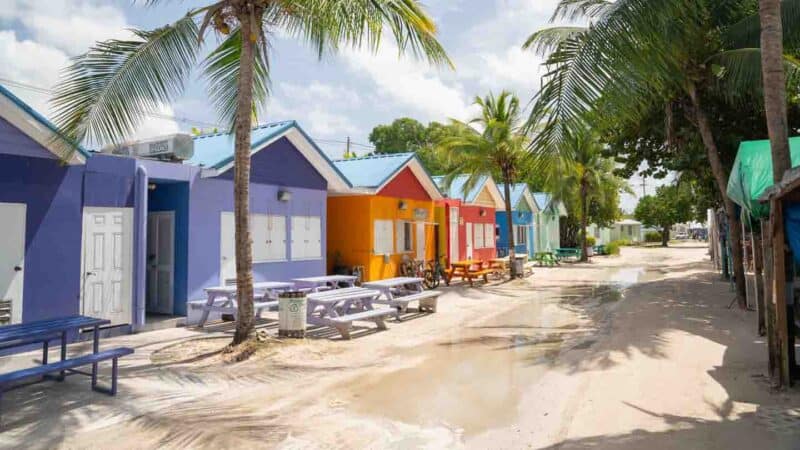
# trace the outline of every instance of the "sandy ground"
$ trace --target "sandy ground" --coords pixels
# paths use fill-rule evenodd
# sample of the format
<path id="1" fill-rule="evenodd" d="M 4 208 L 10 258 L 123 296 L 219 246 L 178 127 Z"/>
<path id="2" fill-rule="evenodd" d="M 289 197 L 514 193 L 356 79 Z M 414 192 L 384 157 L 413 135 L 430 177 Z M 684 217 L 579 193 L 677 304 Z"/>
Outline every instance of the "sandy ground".
<path id="1" fill-rule="evenodd" d="M 453 448 L 767 449 L 800 448 L 800 392 L 772 393 L 764 376 L 766 355 L 763 341 L 755 334 L 755 313 L 726 309 L 732 297 L 729 286 L 711 271 L 703 247 L 626 249 L 620 258 L 596 258 L 593 263 L 538 269 L 532 278 L 471 289 L 463 286 L 446 289 L 436 315 L 407 315 L 402 323 L 389 322 L 389 331 L 360 330 L 351 341 L 341 341 L 326 330 L 313 330 L 311 339 L 297 342 L 269 341 L 246 363 L 226 363 L 220 349 L 230 340 L 231 324 L 220 324 L 204 330 L 172 329 L 104 340 L 104 347 L 129 345 L 137 352 L 122 363 L 120 393 L 114 398 L 91 392 L 85 377 L 70 377 L 63 383 L 39 383 L 4 395 L 0 446 L 26 448 Z M 0 371 L 29 364 L 41 355 L 31 353 L 0 360 Z M 263 321 L 259 326 L 274 331 L 275 322 Z M 87 344 L 77 344 L 72 351 L 84 351 Z"/>

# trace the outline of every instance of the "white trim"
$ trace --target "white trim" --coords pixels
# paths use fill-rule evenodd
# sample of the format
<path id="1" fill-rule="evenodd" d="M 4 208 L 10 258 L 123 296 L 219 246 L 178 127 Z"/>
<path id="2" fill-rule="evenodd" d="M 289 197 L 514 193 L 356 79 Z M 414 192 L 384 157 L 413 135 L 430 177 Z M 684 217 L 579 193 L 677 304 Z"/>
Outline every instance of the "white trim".
<path id="1" fill-rule="evenodd" d="M 479 197 L 482 191 L 487 190 L 493 201 L 495 209 L 499 210 L 505 208 L 503 197 L 496 183 L 490 175 L 475 198 Z M 488 206 L 474 203 L 469 203 L 466 205 L 473 206 L 479 206 L 488 208 Z"/>
<path id="2" fill-rule="evenodd" d="M 532 213 L 539 213 L 540 211 L 529 189 L 526 187 L 524 191 L 520 201 L 524 200 L 527 202 Z M 517 209 L 519 208 L 514 208 Z"/>
<path id="3" fill-rule="evenodd" d="M 396 178 L 406 167 L 410 168 L 412 172 L 431 198 L 431 200 L 440 200 L 444 199 L 435 182 L 423 167 L 416 157 L 413 157 L 401 167 L 397 169 L 393 176 L 385 180 L 383 184 L 371 191 L 372 194 L 379 192 Z"/>
<path id="4" fill-rule="evenodd" d="M 51 130 L 5 95 L 0 95 L 0 116 L 36 142 L 62 160 L 66 156 L 65 149 L 58 146 L 56 141 L 57 135 Z M 85 164 L 85 158 L 81 152 L 76 149 L 71 154 L 69 160 L 65 161 L 69 164 Z"/>
<path id="5" fill-rule="evenodd" d="M 315 169 L 328 182 L 328 190 L 336 192 L 344 192 L 350 189 L 350 187 L 345 179 L 337 172 L 332 163 L 325 159 L 308 139 L 298 130 L 295 125 L 283 132 L 274 136 L 264 143 L 255 149 L 251 149 L 251 156 L 268 147 L 285 136 L 293 145 Z M 203 174 L 203 176 L 216 176 L 229 170 L 234 166 L 233 158 L 229 163 L 218 169 Z"/>

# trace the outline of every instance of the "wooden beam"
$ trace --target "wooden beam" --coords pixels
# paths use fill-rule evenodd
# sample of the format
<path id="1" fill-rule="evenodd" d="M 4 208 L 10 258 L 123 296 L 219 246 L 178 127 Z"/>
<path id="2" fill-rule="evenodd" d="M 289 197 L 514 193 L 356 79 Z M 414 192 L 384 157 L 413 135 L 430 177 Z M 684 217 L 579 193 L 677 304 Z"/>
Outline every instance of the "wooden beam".
<path id="1" fill-rule="evenodd" d="M 770 215 L 772 232 L 773 254 L 773 294 L 775 313 L 776 342 L 778 346 L 778 360 L 779 387 L 785 388 L 789 386 L 791 381 L 790 376 L 788 338 L 788 327 L 786 303 L 786 278 L 785 255 L 785 235 L 783 219 L 783 201 L 772 198 Z"/>
<path id="2" fill-rule="evenodd" d="M 775 305 L 773 299 L 773 291 L 774 279 L 773 275 L 774 267 L 772 237 L 772 223 L 771 216 L 769 220 L 762 220 L 762 240 L 768 244 L 763 246 L 764 256 L 764 287 L 765 309 L 765 321 L 768 350 L 768 369 L 770 377 L 775 377 L 778 364 L 778 360 L 775 327 Z"/>

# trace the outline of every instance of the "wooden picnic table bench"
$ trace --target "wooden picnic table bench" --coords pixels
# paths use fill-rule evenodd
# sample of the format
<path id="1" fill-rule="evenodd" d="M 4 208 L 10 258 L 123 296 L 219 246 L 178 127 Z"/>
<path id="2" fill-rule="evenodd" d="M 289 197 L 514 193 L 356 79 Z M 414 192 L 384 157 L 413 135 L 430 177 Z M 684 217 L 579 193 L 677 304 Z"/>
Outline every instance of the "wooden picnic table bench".
<path id="1" fill-rule="evenodd" d="M 236 297 L 237 293 L 237 287 L 233 285 L 204 288 L 207 298 L 205 303 L 190 302 L 190 307 L 202 309 L 202 314 L 197 327 L 203 327 L 207 320 L 211 311 L 223 314 L 232 314 L 235 316 L 238 312 L 238 305 Z M 253 284 L 254 294 L 254 312 L 257 317 L 265 310 L 269 310 L 278 307 L 277 296 L 279 292 L 294 288 L 294 283 L 290 282 L 273 282 L 257 282 Z"/>
<path id="2" fill-rule="evenodd" d="M 117 359 L 135 352 L 132 348 L 122 347 L 99 352 L 99 327 L 110 323 L 109 320 L 77 315 L 62 318 L 37 321 L 0 327 L 0 349 L 6 349 L 38 343 L 42 343 L 42 363 L 36 366 L 8 372 L 0 375 L 0 399 L 3 392 L 20 386 L 21 382 L 33 379 L 37 382 L 45 379 L 52 374 L 58 374 L 57 381 L 62 381 L 67 374 L 79 374 L 91 376 L 91 389 L 111 395 L 116 395 L 117 387 Z M 92 354 L 67 359 L 67 334 L 89 328 L 93 332 Z M 98 370 L 98 363 L 112 359 L 112 375 L 110 388 L 102 388 L 97 386 Z M 49 349 L 49 342 L 57 339 L 61 342 L 60 361 L 48 363 Z M 75 370 L 80 366 L 92 365 L 91 374 Z"/>
<path id="3" fill-rule="evenodd" d="M 384 319 L 388 316 L 395 315 L 395 310 L 388 308 L 374 308 L 373 301 L 381 294 L 378 290 L 359 287 L 353 287 L 312 293 L 307 296 L 307 322 L 314 325 L 329 326 L 337 329 L 343 339 L 349 339 L 353 321 L 369 321 L 375 323 L 378 329 L 383 330 L 387 329 Z"/>
<path id="4" fill-rule="evenodd" d="M 474 280 L 483 278 L 484 282 L 488 284 L 488 275 L 492 273 L 492 270 L 487 268 L 483 268 L 483 262 L 476 260 L 466 260 L 451 263 L 451 268 L 445 271 L 445 283 L 449 286 L 453 277 L 459 277 L 468 282 L 471 287 L 474 285 Z"/>
<path id="5" fill-rule="evenodd" d="M 299 288 L 310 288 L 312 292 L 317 292 L 328 289 L 338 289 L 340 284 L 344 284 L 348 287 L 354 287 L 358 277 L 350 275 L 327 275 L 325 276 L 310 277 L 300 278 L 296 278 L 292 280 Z"/>
<path id="6" fill-rule="evenodd" d="M 435 313 L 437 309 L 438 298 L 442 293 L 438 291 L 424 289 L 424 279 L 416 277 L 396 277 L 387 279 L 364 283 L 364 287 L 375 289 L 380 291 L 383 297 L 374 301 L 377 303 L 385 303 L 397 310 L 396 319 L 400 321 L 400 314 L 406 312 L 411 302 L 418 302 L 418 310 L 421 312 L 425 311 Z"/>

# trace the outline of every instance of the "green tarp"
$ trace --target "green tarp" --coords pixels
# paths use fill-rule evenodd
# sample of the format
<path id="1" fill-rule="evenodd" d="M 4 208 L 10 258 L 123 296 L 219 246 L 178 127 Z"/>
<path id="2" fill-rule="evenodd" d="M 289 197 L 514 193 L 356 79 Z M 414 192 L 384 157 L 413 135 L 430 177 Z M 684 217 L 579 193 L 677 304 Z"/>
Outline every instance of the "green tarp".
<path id="1" fill-rule="evenodd" d="M 756 218 L 765 217 L 770 213 L 767 205 L 761 205 L 758 200 L 765 190 L 774 184 L 773 179 L 771 149 L 769 140 L 761 140 L 759 141 L 745 141 L 741 143 L 728 181 L 727 192 L 728 197 Z M 790 139 L 791 158 L 793 167 L 800 165 L 800 137 L 794 137 Z"/>

